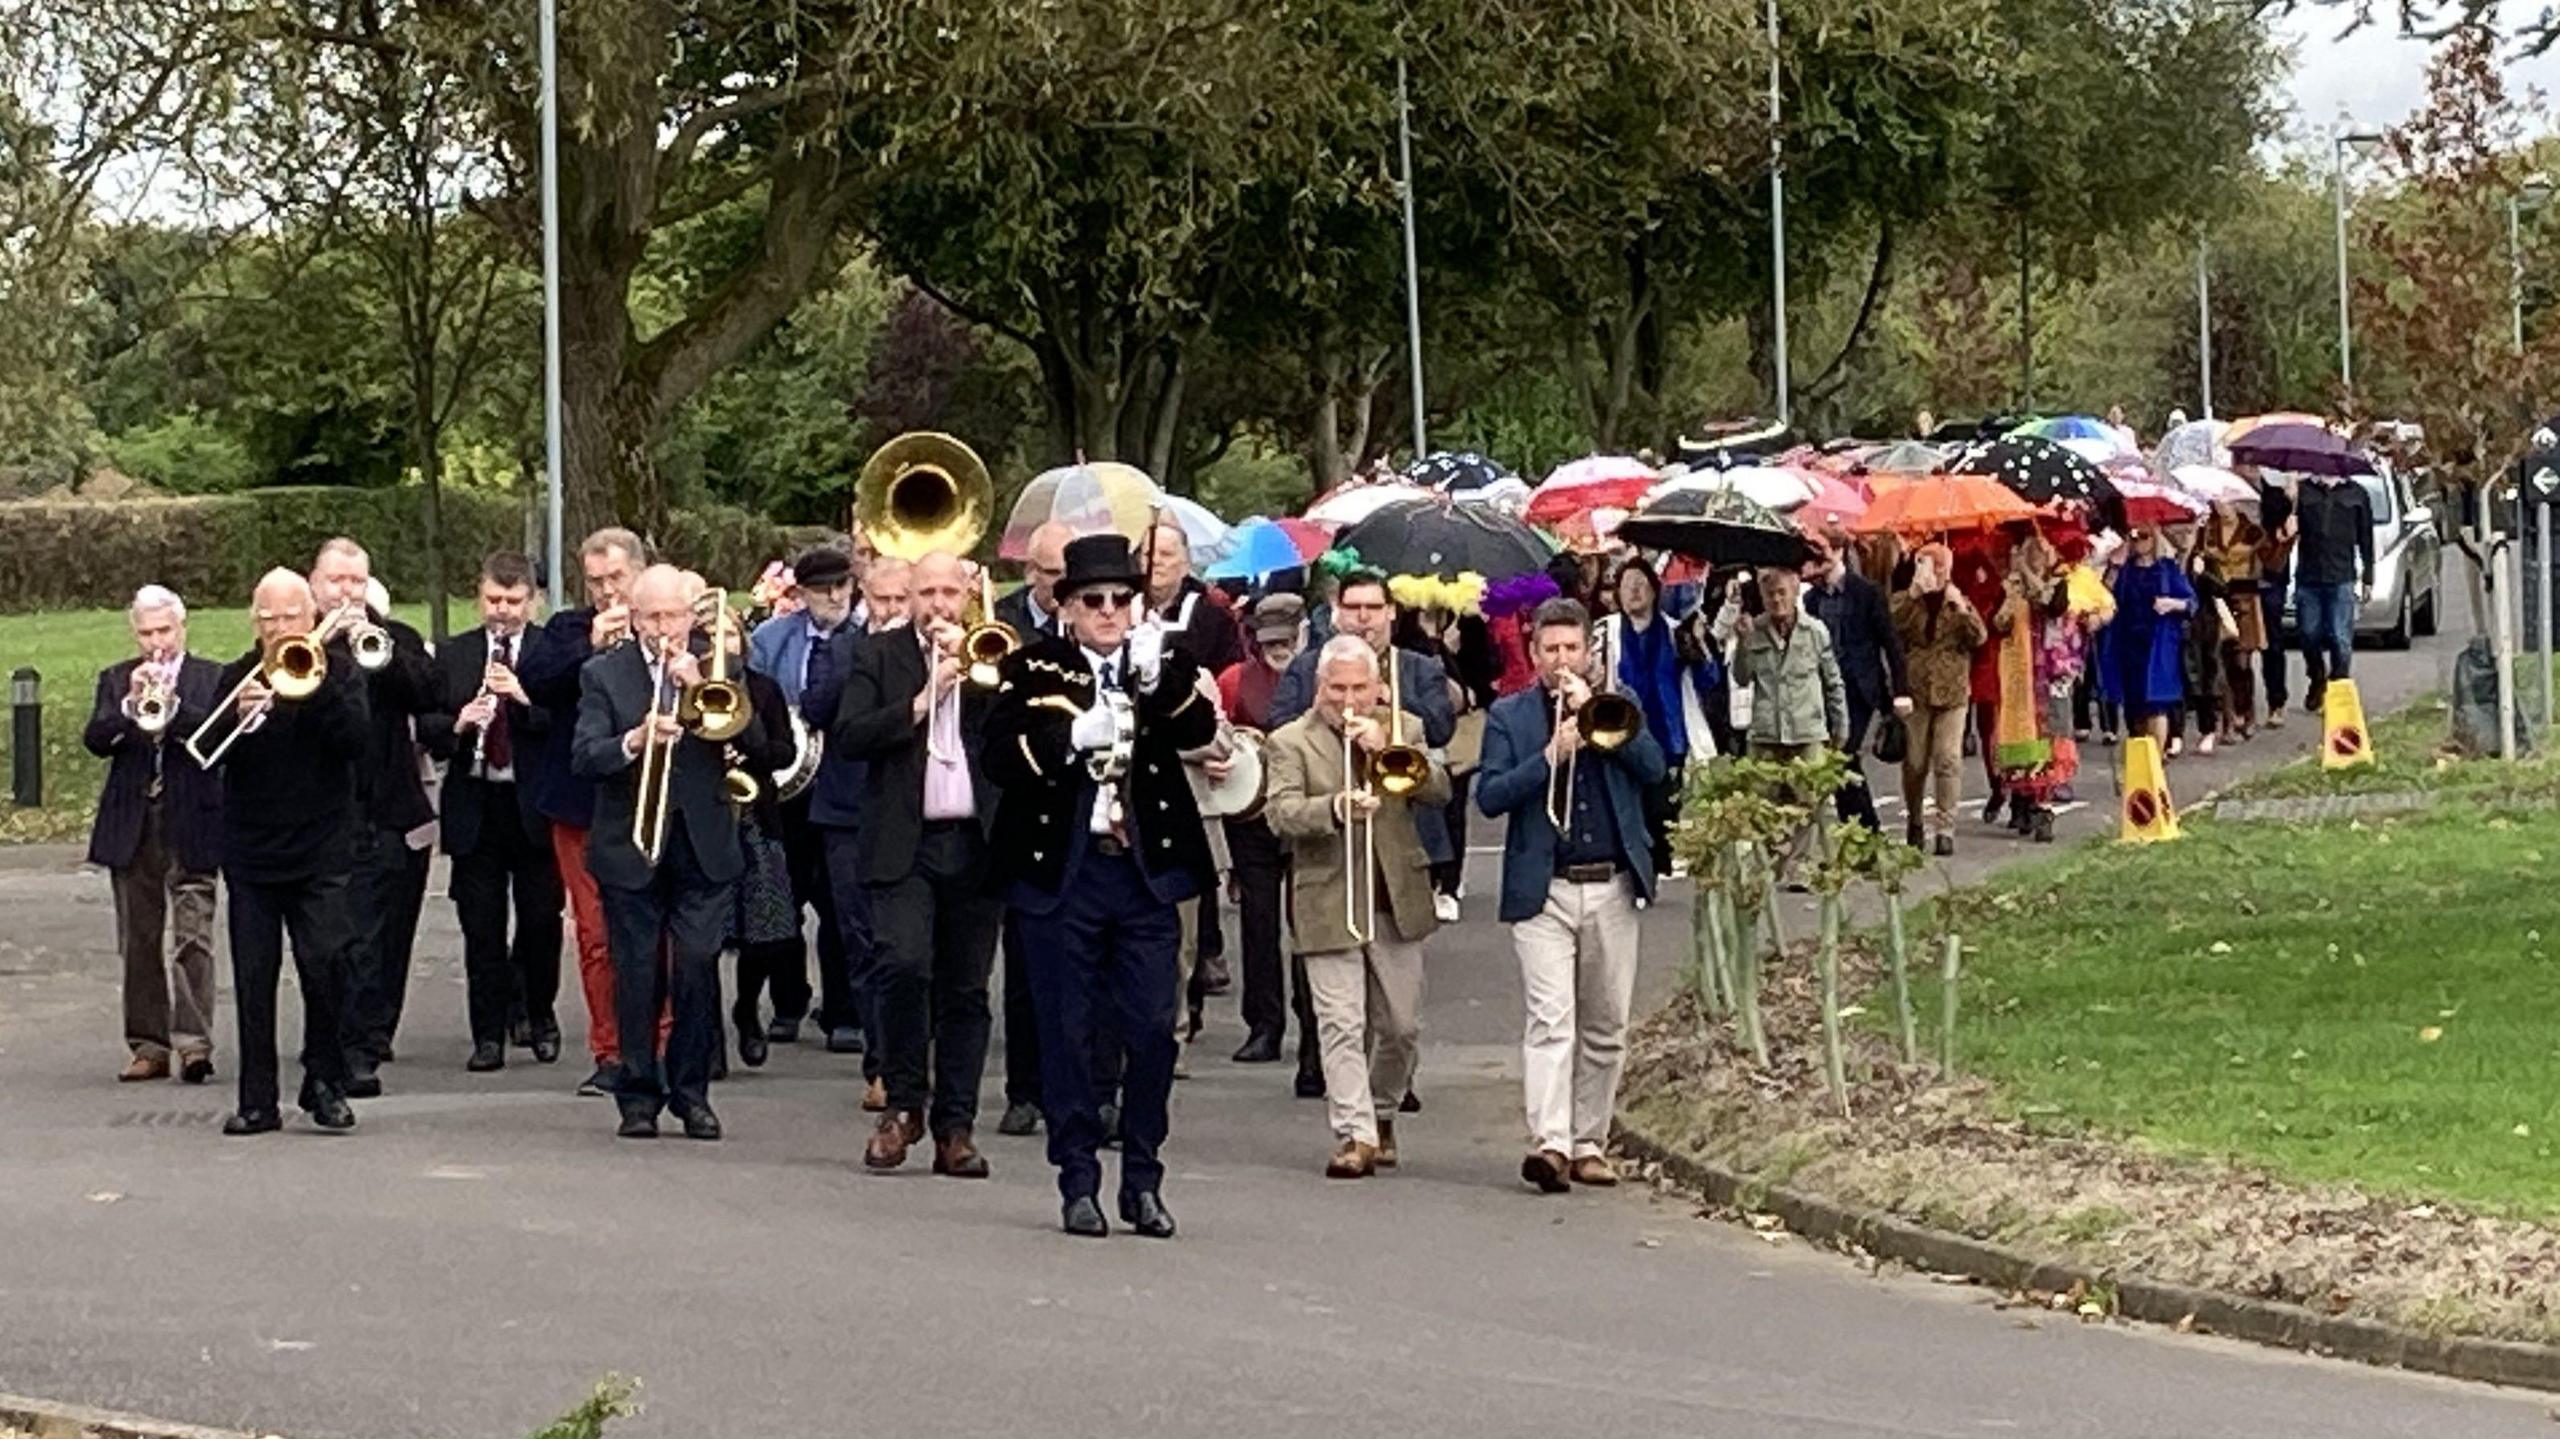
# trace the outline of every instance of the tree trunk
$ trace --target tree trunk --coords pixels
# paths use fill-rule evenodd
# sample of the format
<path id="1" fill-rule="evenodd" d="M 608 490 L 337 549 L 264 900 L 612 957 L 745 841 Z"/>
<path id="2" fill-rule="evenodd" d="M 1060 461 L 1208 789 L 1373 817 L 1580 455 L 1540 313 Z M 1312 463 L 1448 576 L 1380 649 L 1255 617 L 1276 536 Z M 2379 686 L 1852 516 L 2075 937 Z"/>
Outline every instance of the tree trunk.
<path id="1" fill-rule="evenodd" d="M 440 437 L 433 414 L 432 395 L 422 395 L 417 421 L 419 432 L 418 445 L 425 499 L 425 520 L 423 541 L 429 585 L 428 599 L 431 639 L 440 644 L 448 637 L 448 584 L 445 578 Z"/>

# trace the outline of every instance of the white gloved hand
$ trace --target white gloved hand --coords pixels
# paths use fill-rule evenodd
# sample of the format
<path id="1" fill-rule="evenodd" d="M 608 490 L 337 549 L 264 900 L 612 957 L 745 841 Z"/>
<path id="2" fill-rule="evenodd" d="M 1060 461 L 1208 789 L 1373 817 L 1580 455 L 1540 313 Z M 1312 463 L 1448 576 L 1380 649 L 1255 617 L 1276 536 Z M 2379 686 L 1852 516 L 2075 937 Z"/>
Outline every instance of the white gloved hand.
<path id="1" fill-rule="evenodd" d="M 1141 690 L 1152 691 L 1161 676 L 1166 644 L 1166 630 L 1160 622 L 1150 620 L 1133 627 L 1127 639 L 1127 658 L 1130 672 Z"/>
<path id="2" fill-rule="evenodd" d="M 1097 703 L 1079 713 L 1071 723 L 1070 737 L 1074 746 L 1081 751 L 1098 751 L 1108 749 L 1116 739 L 1116 729 L 1110 709 L 1105 703 Z"/>

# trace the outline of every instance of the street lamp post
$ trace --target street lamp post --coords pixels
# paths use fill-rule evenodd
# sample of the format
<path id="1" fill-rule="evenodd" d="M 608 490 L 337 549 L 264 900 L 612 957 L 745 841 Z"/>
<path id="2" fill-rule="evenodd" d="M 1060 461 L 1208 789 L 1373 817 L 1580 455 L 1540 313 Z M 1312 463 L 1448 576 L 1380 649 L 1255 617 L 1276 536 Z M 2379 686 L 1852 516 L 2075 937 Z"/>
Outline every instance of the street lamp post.
<path id="1" fill-rule="evenodd" d="M 2353 383 L 2350 294 L 2347 240 L 2348 197 L 2346 175 L 2348 151 L 2365 154 L 2381 142 L 2381 135 L 2351 131 L 2333 130 L 2333 187 L 2337 281 L 2338 341 L 2341 388 L 2352 393 Z"/>
<path id="2" fill-rule="evenodd" d="M 1398 146 L 1402 214 L 1414 458 L 1417 462 L 1428 453 L 1415 213 L 1410 136 L 1410 112 L 1406 61 L 1401 57 L 1397 58 Z"/>
<path id="3" fill-rule="evenodd" d="M 2524 264 L 2521 249 L 2521 220 L 2524 215 L 2538 211 L 2548 202 L 2553 191 L 2552 183 L 2547 176 L 2536 174 L 2528 177 L 2508 199 L 2508 207 L 2513 349 L 2521 356 L 2524 349 Z"/>
<path id="4" fill-rule="evenodd" d="M 1782 126 L 1782 64 L 1780 23 L 1777 0 L 1767 0 L 1765 10 L 1769 49 L 1768 119 L 1770 127 L 1773 293 L 1773 328 L 1776 419 L 1781 427 L 1791 424 L 1791 392 L 1787 320 L 1787 258 Z"/>
<path id="5" fill-rule="evenodd" d="M 538 19 L 540 84 L 540 184 L 543 326 L 543 419 L 545 440 L 547 503 L 545 578 L 553 610 L 567 608 L 570 599 L 563 572 L 563 462 L 558 170 L 558 92 L 556 42 L 556 0 L 540 0 Z"/>
<path id="6" fill-rule="evenodd" d="M 2197 334 L 2199 349 L 2199 382 L 2201 418 L 2210 420 L 2214 415 L 2212 380 L 2212 352 L 2210 332 L 2210 279 L 2207 241 L 2200 230 L 2196 247 L 2197 267 Z"/>

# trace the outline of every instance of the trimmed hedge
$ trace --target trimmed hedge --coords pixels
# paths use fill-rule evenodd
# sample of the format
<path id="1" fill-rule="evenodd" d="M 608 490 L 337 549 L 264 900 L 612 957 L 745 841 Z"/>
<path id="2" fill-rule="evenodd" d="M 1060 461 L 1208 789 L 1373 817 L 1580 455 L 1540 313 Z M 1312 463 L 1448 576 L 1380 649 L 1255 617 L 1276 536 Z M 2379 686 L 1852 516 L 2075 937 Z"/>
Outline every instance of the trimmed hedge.
<path id="1" fill-rule="evenodd" d="M 525 548 L 533 514 L 517 497 L 459 488 L 444 493 L 443 575 L 429 575 L 423 541 L 425 494 L 421 488 L 279 487 L 218 496 L 0 502 L 0 612 L 121 606 L 142 583 L 164 583 L 199 605 L 244 602 L 259 576 L 274 565 L 307 566 L 323 540 L 342 533 L 370 550 L 377 575 L 396 597 L 423 598 L 440 580 L 448 594 L 468 592 L 482 557 L 495 548 Z M 672 516 L 665 547 L 669 556 L 736 585 L 750 583 L 763 564 L 809 543 L 814 532 L 778 526 L 735 507 L 713 506 Z"/>

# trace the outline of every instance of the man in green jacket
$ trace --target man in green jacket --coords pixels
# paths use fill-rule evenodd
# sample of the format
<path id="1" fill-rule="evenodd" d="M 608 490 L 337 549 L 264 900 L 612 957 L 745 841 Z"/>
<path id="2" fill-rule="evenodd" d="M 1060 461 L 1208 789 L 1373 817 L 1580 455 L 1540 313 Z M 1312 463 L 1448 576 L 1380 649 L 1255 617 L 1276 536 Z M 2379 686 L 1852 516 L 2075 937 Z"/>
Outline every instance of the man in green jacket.
<path id="1" fill-rule="evenodd" d="M 1800 609 L 1800 577 L 1789 569 L 1762 569 L 1757 578 L 1764 613 L 1739 620 L 1731 676 L 1733 685 L 1753 687 L 1752 719 L 1748 736 L 1753 756 L 1783 761 L 1800 758 L 1822 743 L 1845 749 L 1850 727 L 1845 686 L 1830 634 L 1823 623 Z"/>

